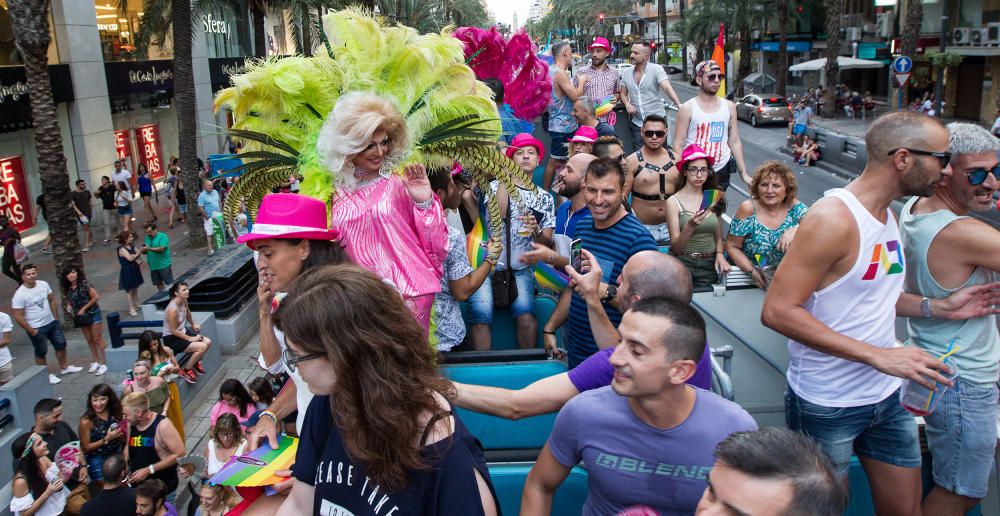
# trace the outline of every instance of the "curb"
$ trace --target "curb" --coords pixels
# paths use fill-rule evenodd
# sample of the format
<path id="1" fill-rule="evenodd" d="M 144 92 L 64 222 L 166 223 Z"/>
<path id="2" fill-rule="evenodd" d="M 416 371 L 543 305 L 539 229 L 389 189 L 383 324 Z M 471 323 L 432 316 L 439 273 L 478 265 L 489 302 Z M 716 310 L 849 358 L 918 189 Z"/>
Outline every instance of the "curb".
<path id="1" fill-rule="evenodd" d="M 852 173 L 844 169 L 832 165 L 827 162 L 821 160 L 812 165 L 812 166 L 836 176 L 849 181 L 853 180 L 859 176 L 855 173 Z M 786 147 L 778 147 L 776 151 L 787 156 L 791 157 L 793 156 L 791 150 Z"/>

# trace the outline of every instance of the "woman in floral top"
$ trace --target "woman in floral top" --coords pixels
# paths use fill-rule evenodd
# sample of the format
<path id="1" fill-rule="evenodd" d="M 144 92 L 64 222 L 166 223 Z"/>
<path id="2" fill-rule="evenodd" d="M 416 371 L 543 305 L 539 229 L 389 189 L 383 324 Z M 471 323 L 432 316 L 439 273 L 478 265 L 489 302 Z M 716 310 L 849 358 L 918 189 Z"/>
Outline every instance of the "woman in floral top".
<path id="1" fill-rule="evenodd" d="M 796 198 L 797 183 L 794 175 L 788 166 L 775 160 L 763 164 L 756 170 L 751 187 L 751 198 L 740 205 L 732 223 L 726 243 L 726 251 L 735 265 L 751 276 L 755 285 L 766 290 L 769 281 L 795 236 L 799 222 L 807 211 L 807 207 Z"/>
<path id="2" fill-rule="evenodd" d="M 64 271 L 61 281 L 65 304 L 66 312 L 73 320 L 74 326 L 81 329 L 90 350 L 93 361 L 87 371 L 102 376 L 107 370 L 105 354 L 106 345 L 103 340 L 102 319 L 102 313 L 98 304 L 99 294 L 88 282 L 83 272 L 75 266 L 71 266 Z"/>

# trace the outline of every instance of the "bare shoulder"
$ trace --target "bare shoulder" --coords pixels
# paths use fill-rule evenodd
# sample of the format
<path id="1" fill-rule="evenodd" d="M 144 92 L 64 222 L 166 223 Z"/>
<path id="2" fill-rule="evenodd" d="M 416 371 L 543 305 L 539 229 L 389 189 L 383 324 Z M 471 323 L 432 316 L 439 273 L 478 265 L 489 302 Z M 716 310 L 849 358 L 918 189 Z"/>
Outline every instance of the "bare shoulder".
<path id="1" fill-rule="evenodd" d="M 740 204 L 734 217 L 736 219 L 742 219 L 748 217 L 754 213 L 753 205 L 752 201 L 748 199 L 740 203 Z"/>

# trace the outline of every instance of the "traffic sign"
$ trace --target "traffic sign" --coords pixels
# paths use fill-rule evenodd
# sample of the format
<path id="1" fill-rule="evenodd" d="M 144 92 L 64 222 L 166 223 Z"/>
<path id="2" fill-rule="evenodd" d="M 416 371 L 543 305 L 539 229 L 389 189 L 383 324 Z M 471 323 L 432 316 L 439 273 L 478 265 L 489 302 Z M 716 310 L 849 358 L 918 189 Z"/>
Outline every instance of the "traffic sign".
<path id="1" fill-rule="evenodd" d="M 893 71 L 897 74 L 909 74 L 911 71 L 913 62 L 909 56 L 897 56 L 892 62 L 892 67 Z"/>
<path id="2" fill-rule="evenodd" d="M 902 88 L 907 82 L 911 74 L 912 73 L 894 73 L 893 78 L 897 88 Z"/>

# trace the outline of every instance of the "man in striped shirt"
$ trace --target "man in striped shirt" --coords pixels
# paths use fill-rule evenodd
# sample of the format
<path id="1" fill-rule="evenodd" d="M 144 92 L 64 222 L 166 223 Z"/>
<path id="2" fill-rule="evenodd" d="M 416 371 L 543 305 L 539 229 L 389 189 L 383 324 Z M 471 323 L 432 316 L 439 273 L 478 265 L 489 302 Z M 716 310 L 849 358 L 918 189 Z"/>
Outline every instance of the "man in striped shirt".
<path id="1" fill-rule="evenodd" d="M 591 64 L 582 68 L 577 72 L 577 76 L 588 76 L 588 80 L 584 86 L 584 95 L 590 98 L 593 102 L 600 103 L 608 96 L 612 97 L 611 101 L 612 106 L 617 103 L 621 77 L 618 71 L 610 67 L 606 62 L 611 50 L 608 40 L 603 37 L 596 37 L 588 49 L 591 55 Z M 610 111 L 602 116 L 597 117 L 601 121 L 614 127 L 614 112 Z"/>

